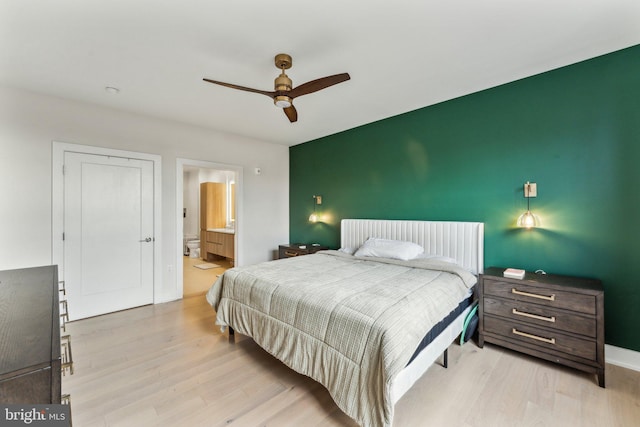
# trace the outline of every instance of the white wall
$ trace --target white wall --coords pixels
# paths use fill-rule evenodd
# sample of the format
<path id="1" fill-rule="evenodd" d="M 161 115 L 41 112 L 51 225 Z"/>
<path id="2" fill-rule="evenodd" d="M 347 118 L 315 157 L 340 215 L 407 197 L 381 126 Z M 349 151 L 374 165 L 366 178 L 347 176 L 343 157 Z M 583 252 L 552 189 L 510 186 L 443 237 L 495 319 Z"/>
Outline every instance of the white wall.
<path id="1" fill-rule="evenodd" d="M 199 170 L 190 170 L 184 173 L 183 198 L 183 207 L 186 208 L 186 216 L 183 222 L 183 235 L 199 236 L 200 231 L 199 216 L 199 185 Z"/>
<path id="2" fill-rule="evenodd" d="M 288 147 L 254 140 L 201 128 L 23 91 L 0 86 L 0 270 L 51 264 L 52 257 L 52 204 L 51 185 L 52 141 L 71 143 L 155 154 L 162 156 L 162 246 L 156 253 L 162 258 L 163 272 L 158 298 L 164 301 L 176 298 L 175 256 L 182 248 L 176 246 L 176 157 L 240 166 L 244 169 L 243 184 L 243 234 L 238 244 L 244 265 L 269 260 L 278 244 L 288 241 L 288 178 L 289 164 Z M 261 167 L 261 175 L 252 174 L 255 167 Z"/>
<path id="3" fill-rule="evenodd" d="M 198 174 L 200 183 L 207 182 L 226 183 L 227 177 L 227 172 L 222 170 L 210 169 L 200 168 Z"/>

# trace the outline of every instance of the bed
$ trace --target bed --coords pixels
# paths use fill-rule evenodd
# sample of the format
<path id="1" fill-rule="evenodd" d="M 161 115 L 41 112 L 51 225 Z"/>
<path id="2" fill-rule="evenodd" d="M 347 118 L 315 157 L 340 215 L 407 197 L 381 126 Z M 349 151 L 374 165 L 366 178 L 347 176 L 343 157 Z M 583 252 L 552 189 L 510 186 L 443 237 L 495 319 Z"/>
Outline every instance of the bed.
<path id="1" fill-rule="evenodd" d="M 207 292 L 207 300 L 216 311 L 216 324 L 251 337 L 262 347 L 294 370 L 312 378 L 325 386 L 338 406 L 362 426 L 385 427 L 392 425 L 394 405 L 400 398 L 461 333 L 464 320 L 471 308 L 470 303 L 477 277 L 483 268 L 483 223 L 459 222 L 345 219 L 341 221 L 341 250 L 319 251 L 312 255 L 279 260 L 227 270 Z M 387 253 L 389 243 L 401 245 L 399 252 Z M 411 253 L 417 246 L 425 253 Z M 424 340 L 427 335 L 433 336 L 428 343 Z M 430 333 L 433 327 L 439 328 L 437 333 Z"/>

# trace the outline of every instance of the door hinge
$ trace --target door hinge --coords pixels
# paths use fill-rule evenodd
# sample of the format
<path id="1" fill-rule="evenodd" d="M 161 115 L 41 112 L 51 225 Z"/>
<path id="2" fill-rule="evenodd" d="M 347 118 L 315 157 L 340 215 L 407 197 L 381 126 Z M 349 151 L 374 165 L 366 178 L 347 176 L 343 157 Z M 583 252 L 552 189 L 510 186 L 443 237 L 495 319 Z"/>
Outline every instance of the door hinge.
<path id="1" fill-rule="evenodd" d="M 65 175 L 65 166 L 63 163 L 62 168 L 62 174 Z"/>
<path id="2" fill-rule="evenodd" d="M 65 241 L 65 234 L 63 231 L 62 236 L 62 240 Z"/>

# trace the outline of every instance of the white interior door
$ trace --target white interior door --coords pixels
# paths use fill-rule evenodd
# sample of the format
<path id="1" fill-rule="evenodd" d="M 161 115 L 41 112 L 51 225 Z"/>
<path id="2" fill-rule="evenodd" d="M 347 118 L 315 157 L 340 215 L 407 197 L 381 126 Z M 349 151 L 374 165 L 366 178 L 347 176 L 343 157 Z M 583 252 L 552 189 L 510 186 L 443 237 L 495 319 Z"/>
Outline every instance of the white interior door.
<path id="1" fill-rule="evenodd" d="M 153 203 L 153 161 L 80 153 L 64 152 L 64 273 L 70 321 L 153 303 L 153 262 L 155 241 L 153 233 L 154 228 Z"/>

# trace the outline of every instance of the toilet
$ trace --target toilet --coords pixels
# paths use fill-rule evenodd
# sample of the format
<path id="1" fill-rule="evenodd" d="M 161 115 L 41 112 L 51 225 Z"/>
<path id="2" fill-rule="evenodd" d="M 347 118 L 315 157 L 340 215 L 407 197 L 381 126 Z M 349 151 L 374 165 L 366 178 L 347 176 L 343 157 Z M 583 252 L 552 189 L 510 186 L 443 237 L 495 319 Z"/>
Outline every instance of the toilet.
<path id="1" fill-rule="evenodd" d="M 189 250 L 189 257 L 192 258 L 198 258 L 200 255 L 200 240 L 198 239 L 195 239 L 191 240 L 187 240 L 186 245 Z"/>

